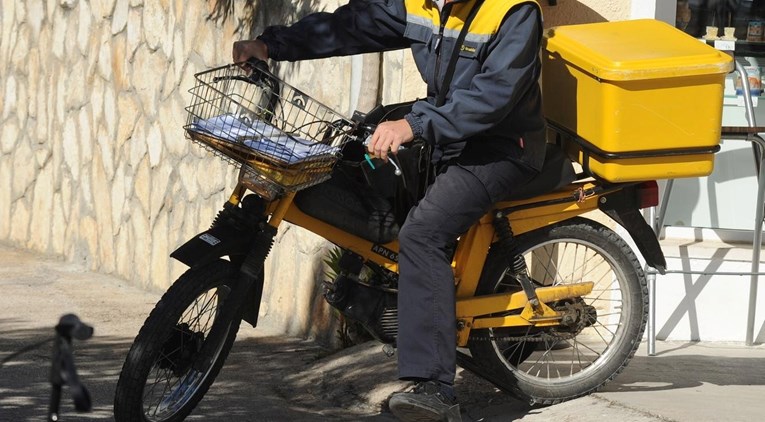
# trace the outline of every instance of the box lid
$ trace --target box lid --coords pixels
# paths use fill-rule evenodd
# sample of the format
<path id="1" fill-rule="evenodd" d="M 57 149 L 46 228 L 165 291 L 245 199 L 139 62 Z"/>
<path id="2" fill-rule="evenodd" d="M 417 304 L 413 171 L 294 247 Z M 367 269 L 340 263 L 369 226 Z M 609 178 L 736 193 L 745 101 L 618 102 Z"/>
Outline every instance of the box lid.
<path id="1" fill-rule="evenodd" d="M 733 69 L 733 62 L 730 56 L 708 45 L 661 21 L 650 19 L 561 26 L 549 30 L 545 36 L 545 49 L 549 52 L 560 55 L 563 59 L 598 78 L 606 80 L 637 80 L 711 74 L 727 73 Z"/>

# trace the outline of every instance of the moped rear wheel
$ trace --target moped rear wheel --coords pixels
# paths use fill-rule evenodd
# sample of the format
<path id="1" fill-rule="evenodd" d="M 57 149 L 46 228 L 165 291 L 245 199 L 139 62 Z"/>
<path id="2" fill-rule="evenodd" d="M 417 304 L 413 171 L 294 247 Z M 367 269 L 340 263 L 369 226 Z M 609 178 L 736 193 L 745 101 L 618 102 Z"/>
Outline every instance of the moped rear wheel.
<path id="1" fill-rule="evenodd" d="M 214 360 L 203 368 L 194 369 L 193 366 L 219 312 L 221 303 L 228 293 L 237 276 L 237 271 L 229 261 L 219 260 L 206 265 L 188 270 L 170 287 L 152 311 L 139 332 L 127 356 L 117 384 L 114 407 L 115 421 L 179 421 L 184 419 L 200 401 L 218 374 L 234 342 L 241 321 L 238 317 L 231 323 L 223 341 L 214 348 Z"/>
<path id="2" fill-rule="evenodd" d="M 579 299 L 550 304 L 557 309 L 577 309 L 582 317 L 575 327 L 546 329 L 512 328 L 473 330 L 469 346 L 473 359 L 493 375 L 492 380 L 506 390 L 531 403 L 554 404 L 588 394 L 603 386 L 621 372 L 633 356 L 640 343 L 646 325 L 648 297 L 645 276 L 636 256 L 622 238 L 604 225 L 582 218 L 575 218 L 516 237 L 518 242 L 514 253 L 524 255 L 531 279 L 540 287 L 592 281 L 595 285 L 591 293 Z M 488 254 L 476 295 L 521 290 L 516 281 L 508 274 L 508 258 L 496 248 Z"/>

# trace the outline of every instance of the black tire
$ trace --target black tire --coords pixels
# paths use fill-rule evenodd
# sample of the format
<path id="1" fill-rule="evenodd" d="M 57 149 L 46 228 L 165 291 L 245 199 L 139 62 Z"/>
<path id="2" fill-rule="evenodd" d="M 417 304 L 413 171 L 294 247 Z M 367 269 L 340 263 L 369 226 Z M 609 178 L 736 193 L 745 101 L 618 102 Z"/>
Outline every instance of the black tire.
<path id="1" fill-rule="evenodd" d="M 166 292 L 145 321 L 129 351 L 116 387 L 114 414 L 116 421 L 181 421 L 192 411 L 205 394 L 219 372 L 235 340 L 241 320 L 237 318 L 233 321 L 224 340 L 218 349 L 217 356 L 204 372 L 191 369 L 191 364 L 208 334 L 218 310 L 220 301 L 230 290 L 231 283 L 236 280 L 237 271 L 229 261 L 218 260 L 209 264 L 186 271 Z"/>
<path id="2" fill-rule="evenodd" d="M 475 361 L 496 376 L 494 381 L 506 390 L 531 403 L 546 405 L 555 404 L 594 392 L 618 375 L 632 358 L 639 345 L 646 325 L 648 297 L 645 276 L 637 258 L 628 245 L 615 232 L 596 222 L 578 217 L 516 237 L 518 242 L 514 253 L 525 257 L 531 278 L 539 285 L 553 285 L 593 281 L 595 286 L 592 292 L 582 299 L 597 315 L 597 321 L 591 313 L 588 322 L 569 332 L 558 329 L 485 329 L 472 332 L 469 348 Z M 495 248 L 489 253 L 475 294 L 480 295 L 521 289 L 511 277 L 502 277 L 508 266 L 508 259 L 500 253 L 499 248 Z M 485 340 L 489 337 L 517 337 L 509 340 Z M 530 341 L 517 341 L 521 336 L 528 336 Z"/>

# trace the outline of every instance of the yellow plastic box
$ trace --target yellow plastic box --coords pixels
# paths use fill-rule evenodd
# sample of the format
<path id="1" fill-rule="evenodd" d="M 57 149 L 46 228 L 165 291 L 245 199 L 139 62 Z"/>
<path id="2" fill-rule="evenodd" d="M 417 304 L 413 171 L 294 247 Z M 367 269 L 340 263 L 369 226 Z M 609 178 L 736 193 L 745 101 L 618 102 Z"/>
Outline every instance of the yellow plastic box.
<path id="1" fill-rule="evenodd" d="M 551 29 L 546 33 L 543 57 L 542 85 L 545 114 L 551 125 L 568 135 L 563 137 L 566 150 L 590 172 L 608 181 L 621 182 L 709 175 L 713 169 L 714 153 L 719 149 L 724 81 L 726 74 L 733 69 L 733 58 L 667 24 L 656 20 L 638 20 L 564 26 Z"/>

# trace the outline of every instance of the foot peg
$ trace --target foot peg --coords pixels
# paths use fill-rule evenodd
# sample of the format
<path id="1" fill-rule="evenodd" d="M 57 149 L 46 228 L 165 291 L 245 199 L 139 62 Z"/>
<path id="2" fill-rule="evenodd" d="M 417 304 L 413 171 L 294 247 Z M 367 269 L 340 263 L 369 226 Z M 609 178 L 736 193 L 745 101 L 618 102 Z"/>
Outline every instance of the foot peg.
<path id="1" fill-rule="evenodd" d="M 394 356 L 395 354 L 395 347 L 390 344 L 384 344 L 382 348 L 383 353 L 389 358 Z"/>

